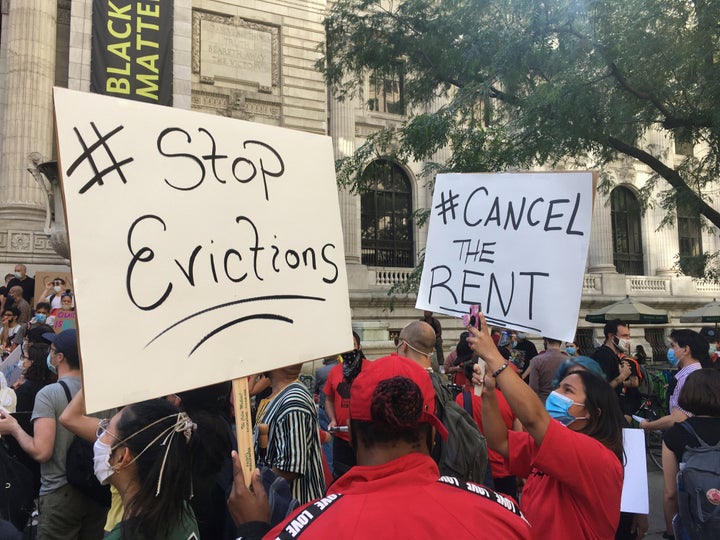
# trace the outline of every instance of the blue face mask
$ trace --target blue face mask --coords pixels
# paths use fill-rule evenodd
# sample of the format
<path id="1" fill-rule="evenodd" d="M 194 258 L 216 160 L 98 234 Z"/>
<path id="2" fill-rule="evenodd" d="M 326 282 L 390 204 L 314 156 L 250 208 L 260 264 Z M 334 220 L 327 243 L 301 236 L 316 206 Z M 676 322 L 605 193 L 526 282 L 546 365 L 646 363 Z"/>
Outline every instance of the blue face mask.
<path id="1" fill-rule="evenodd" d="M 556 391 L 552 391 L 548 396 L 546 400 L 545 407 L 550 416 L 564 425 L 567 426 L 574 421 L 580 419 L 585 419 L 588 417 L 575 417 L 569 413 L 569 408 L 574 404 L 584 407 L 584 404 L 577 403 Z"/>
<path id="2" fill-rule="evenodd" d="M 711 344 L 709 347 L 709 355 L 711 356 L 716 353 L 717 349 L 715 344 Z"/>
<path id="3" fill-rule="evenodd" d="M 679 360 L 676 356 L 673 348 L 669 348 L 667 352 L 667 357 L 668 361 L 672 367 L 676 367 L 678 365 L 679 361 Z"/>
<path id="4" fill-rule="evenodd" d="M 57 368 L 53 365 L 51 363 L 51 358 L 52 354 L 53 353 L 49 352 L 46 359 L 46 363 L 48 368 L 53 374 L 57 374 Z"/>
<path id="5" fill-rule="evenodd" d="M 566 347 L 566 351 L 568 355 L 575 355 L 576 353 L 577 352 L 575 347 Z"/>
<path id="6" fill-rule="evenodd" d="M 44 314 L 36 314 L 35 317 L 36 322 L 39 324 L 44 324 L 46 321 L 47 316 Z"/>

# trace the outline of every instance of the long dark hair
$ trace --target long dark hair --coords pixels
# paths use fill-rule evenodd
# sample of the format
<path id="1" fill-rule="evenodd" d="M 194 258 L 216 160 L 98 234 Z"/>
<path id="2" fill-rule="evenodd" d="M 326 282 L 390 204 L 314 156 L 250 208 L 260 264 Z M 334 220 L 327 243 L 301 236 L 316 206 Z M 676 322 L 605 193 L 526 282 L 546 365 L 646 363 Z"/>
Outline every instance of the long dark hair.
<path id="1" fill-rule="evenodd" d="M 617 396 L 607 382 L 591 372 L 583 371 L 572 372 L 580 377 L 585 388 L 586 399 L 585 403 L 589 418 L 585 426 L 579 431 L 599 441 L 616 455 L 622 464 L 624 460 L 622 428 L 624 422 L 623 415 L 618 402 Z"/>
<path id="2" fill-rule="evenodd" d="M 184 521 L 193 519 L 188 502 L 192 495 L 192 469 L 206 463 L 208 459 L 217 460 L 207 442 L 215 442 L 215 438 L 204 433 L 196 434 L 197 422 L 204 424 L 213 422 L 205 416 L 201 418 L 189 418 L 166 399 L 155 399 L 130 405 L 124 409 L 116 428 L 121 442 L 118 447 L 127 446 L 136 462 L 138 489 L 129 501 L 125 501 L 125 517 L 123 523 L 123 538 L 163 538 L 169 536 L 173 530 Z"/>
<path id="3" fill-rule="evenodd" d="M 28 347 L 27 355 L 31 363 L 24 374 L 25 380 L 36 381 L 46 385 L 56 381 L 57 377 L 47 368 L 46 359 L 49 349 L 49 345 L 41 343 L 30 343 L 25 347 Z"/>

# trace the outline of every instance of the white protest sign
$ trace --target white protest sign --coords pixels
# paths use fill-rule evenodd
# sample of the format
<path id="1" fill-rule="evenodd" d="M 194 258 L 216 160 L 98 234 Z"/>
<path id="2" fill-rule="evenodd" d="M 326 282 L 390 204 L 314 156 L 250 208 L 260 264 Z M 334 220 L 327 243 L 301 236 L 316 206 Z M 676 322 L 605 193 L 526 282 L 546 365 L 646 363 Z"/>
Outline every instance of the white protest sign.
<path id="1" fill-rule="evenodd" d="M 460 316 L 468 313 L 469 305 L 478 304 L 491 324 L 568 341 L 574 339 L 580 303 L 589 238 L 593 199 L 593 177 L 591 172 L 546 173 L 438 174 L 434 191 L 424 265 L 416 308 Z"/>
<path id="2" fill-rule="evenodd" d="M 352 349 L 351 323 L 340 216 L 331 142 L 329 137 L 188 111 L 55 88 L 54 93 L 59 159 L 69 238 L 86 403 L 91 412 L 240 377 Z"/>
<path id="3" fill-rule="evenodd" d="M 649 499 L 645 441 L 645 432 L 641 429 L 623 428 L 623 443 L 626 461 L 624 468 L 624 478 L 621 501 L 621 511 L 630 513 L 649 514 Z"/>

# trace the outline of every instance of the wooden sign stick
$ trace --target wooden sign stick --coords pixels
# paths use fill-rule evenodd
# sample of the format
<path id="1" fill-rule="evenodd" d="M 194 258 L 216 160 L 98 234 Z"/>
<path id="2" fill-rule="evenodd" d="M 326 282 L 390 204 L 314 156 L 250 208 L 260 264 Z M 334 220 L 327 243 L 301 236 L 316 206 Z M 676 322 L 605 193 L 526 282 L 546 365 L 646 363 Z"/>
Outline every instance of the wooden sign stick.
<path id="1" fill-rule="evenodd" d="M 232 381 L 238 454 L 242 465 L 246 485 L 250 488 L 252 474 L 255 468 L 255 462 L 251 415 L 250 400 L 247 377 L 242 377 Z"/>

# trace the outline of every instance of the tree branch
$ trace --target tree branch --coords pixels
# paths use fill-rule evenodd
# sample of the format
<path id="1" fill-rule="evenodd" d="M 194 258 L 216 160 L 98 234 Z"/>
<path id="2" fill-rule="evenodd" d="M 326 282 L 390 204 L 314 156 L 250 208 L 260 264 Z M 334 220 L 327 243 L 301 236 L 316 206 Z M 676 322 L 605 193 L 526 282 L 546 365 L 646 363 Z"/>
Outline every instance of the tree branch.
<path id="1" fill-rule="evenodd" d="M 604 142 L 616 150 L 624 154 L 634 158 L 647 165 L 656 172 L 663 178 L 676 190 L 678 194 L 682 194 L 695 201 L 699 213 L 706 217 L 714 225 L 720 228 L 720 213 L 708 204 L 689 187 L 678 172 L 664 164 L 664 163 L 647 152 L 609 135 Z"/>

